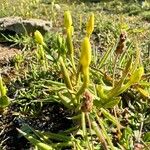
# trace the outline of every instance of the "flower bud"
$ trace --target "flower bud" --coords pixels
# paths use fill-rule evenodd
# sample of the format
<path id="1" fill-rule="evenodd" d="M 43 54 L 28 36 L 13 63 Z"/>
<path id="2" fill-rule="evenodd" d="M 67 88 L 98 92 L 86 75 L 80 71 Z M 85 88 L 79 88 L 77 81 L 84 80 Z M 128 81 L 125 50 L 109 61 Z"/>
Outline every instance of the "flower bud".
<path id="1" fill-rule="evenodd" d="M 86 28 L 87 36 L 89 37 L 92 33 L 94 29 L 94 14 L 92 13 L 87 23 Z"/>
<path id="2" fill-rule="evenodd" d="M 126 32 L 122 32 L 120 35 L 118 44 L 117 45 L 115 52 L 117 55 L 122 54 L 125 48 L 125 43 L 127 39 L 127 33 Z"/>
<path id="3" fill-rule="evenodd" d="M 71 27 L 72 23 L 72 18 L 70 12 L 71 11 L 66 11 L 64 14 L 64 24 L 66 28 L 67 28 Z"/>
<path id="4" fill-rule="evenodd" d="M 37 29 L 34 33 L 34 35 L 36 42 L 42 45 L 44 44 L 43 36 L 42 35 Z"/>
<path id="5" fill-rule="evenodd" d="M 72 32 L 73 28 L 71 27 L 70 26 L 67 30 L 67 34 L 66 43 L 68 50 L 68 51 L 70 55 L 74 55 L 73 45 L 72 38 L 72 34 L 73 30 Z"/>
<path id="6" fill-rule="evenodd" d="M 83 94 L 83 102 L 81 108 L 82 111 L 85 112 L 90 112 L 92 110 L 93 106 L 93 96 L 87 89 Z"/>
<path id="7" fill-rule="evenodd" d="M 91 62 L 91 47 L 90 42 L 88 37 L 85 37 L 82 43 L 81 47 L 81 51 L 80 64 L 81 64 L 83 69 L 89 67 L 89 66 Z"/>

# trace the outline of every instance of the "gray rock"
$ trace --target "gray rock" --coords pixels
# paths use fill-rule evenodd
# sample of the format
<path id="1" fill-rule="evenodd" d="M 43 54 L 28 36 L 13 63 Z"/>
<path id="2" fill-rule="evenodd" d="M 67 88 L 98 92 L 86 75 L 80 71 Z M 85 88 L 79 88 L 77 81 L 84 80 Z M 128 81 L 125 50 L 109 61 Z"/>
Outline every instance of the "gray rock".
<path id="1" fill-rule="evenodd" d="M 1 31 L 5 31 L 5 30 L 9 31 L 13 32 L 12 31 L 18 34 L 25 34 L 26 30 L 28 33 L 32 33 L 36 31 L 34 30 L 38 30 L 43 34 L 50 31 L 52 27 L 52 22 L 48 21 L 46 21 L 39 19 L 34 19 L 24 20 L 20 17 L 3 17 L 5 18 L 0 18 L 0 29 Z"/>

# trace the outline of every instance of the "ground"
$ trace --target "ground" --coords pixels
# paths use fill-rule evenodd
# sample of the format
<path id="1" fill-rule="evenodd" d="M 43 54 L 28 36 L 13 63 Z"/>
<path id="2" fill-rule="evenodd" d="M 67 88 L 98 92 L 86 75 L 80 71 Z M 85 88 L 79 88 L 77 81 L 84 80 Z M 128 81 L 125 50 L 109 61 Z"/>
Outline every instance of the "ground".
<path id="1" fill-rule="evenodd" d="M 5 45 L 8 43 L 4 44 L 0 44 L 0 64 L 3 65 L 1 64 L 6 63 L 10 60 L 17 54 L 20 52 L 19 49 L 8 46 L 10 45 Z"/>

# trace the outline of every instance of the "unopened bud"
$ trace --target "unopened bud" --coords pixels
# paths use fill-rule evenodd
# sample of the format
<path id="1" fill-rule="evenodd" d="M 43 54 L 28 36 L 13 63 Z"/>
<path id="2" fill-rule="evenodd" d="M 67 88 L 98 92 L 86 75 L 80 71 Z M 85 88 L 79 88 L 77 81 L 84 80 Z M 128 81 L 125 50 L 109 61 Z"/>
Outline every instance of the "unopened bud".
<path id="1" fill-rule="evenodd" d="M 126 32 L 122 32 L 120 35 L 119 41 L 116 49 L 115 52 L 117 55 L 122 53 L 125 47 L 125 42 L 127 38 L 127 36 Z"/>
<path id="2" fill-rule="evenodd" d="M 34 32 L 34 36 L 37 43 L 43 45 L 44 43 L 43 37 L 41 33 L 37 30 Z"/>
<path id="3" fill-rule="evenodd" d="M 67 29 L 72 26 L 72 18 L 70 12 L 71 11 L 66 11 L 64 14 L 64 24 Z"/>
<path id="4" fill-rule="evenodd" d="M 85 112 L 90 112 L 92 110 L 93 106 L 93 98 L 92 94 L 88 91 L 86 90 L 83 95 L 83 102 L 81 108 L 82 111 Z"/>
<path id="5" fill-rule="evenodd" d="M 86 68 L 89 67 L 89 66 L 91 62 L 91 47 L 90 42 L 88 37 L 85 37 L 82 43 L 81 48 L 81 52 L 80 63 L 82 66 L 82 68 Z"/>
<path id="6" fill-rule="evenodd" d="M 92 13 L 87 23 L 86 28 L 87 36 L 89 37 L 92 33 L 94 29 L 94 14 Z"/>

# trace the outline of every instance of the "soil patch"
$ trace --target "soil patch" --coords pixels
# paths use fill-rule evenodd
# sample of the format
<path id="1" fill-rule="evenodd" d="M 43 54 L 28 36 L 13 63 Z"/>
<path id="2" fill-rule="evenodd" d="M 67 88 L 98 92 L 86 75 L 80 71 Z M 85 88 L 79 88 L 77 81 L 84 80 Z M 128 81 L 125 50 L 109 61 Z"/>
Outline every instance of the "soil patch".
<path id="1" fill-rule="evenodd" d="M 16 48 L 14 48 L 8 45 L 8 43 L 3 43 L 5 44 L 0 44 L 0 66 L 1 66 L 7 63 L 17 54 L 21 53 L 21 50 L 20 50 Z"/>
<path id="2" fill-rule="evenodd" d="M 60 131 L 65 131 L 63 130 L 67 129 L 72 126 L 72 121 L 67 119 L 68 114 L 69 115 L 66 109 L 62 106 L 54 103 L 55 104 L 49 104 L 43 105 L 43 106 L 40 112 L 39 111 L 40 115 L 34 116 L 32 115 L 24 116 L 24 114 L 21 114 L 25 117 L 18 116 L 16 115 L 19 110 L 19 105 L 16 105 L 16 104 L 9 107 L 4 113 L 0 115 L 0 140 L 2 148 L 2 149 L 9 150 L 25 150 L 29 149 L 32 150 L 33 148 L 31 144 L 22 136 L 20 135 L 16 129 L 17 128 L 21 128 L 22 124 L 26 123 L 35 129 L 38 129 L 42 131 L 48 131 L 56 133 Z"/>

